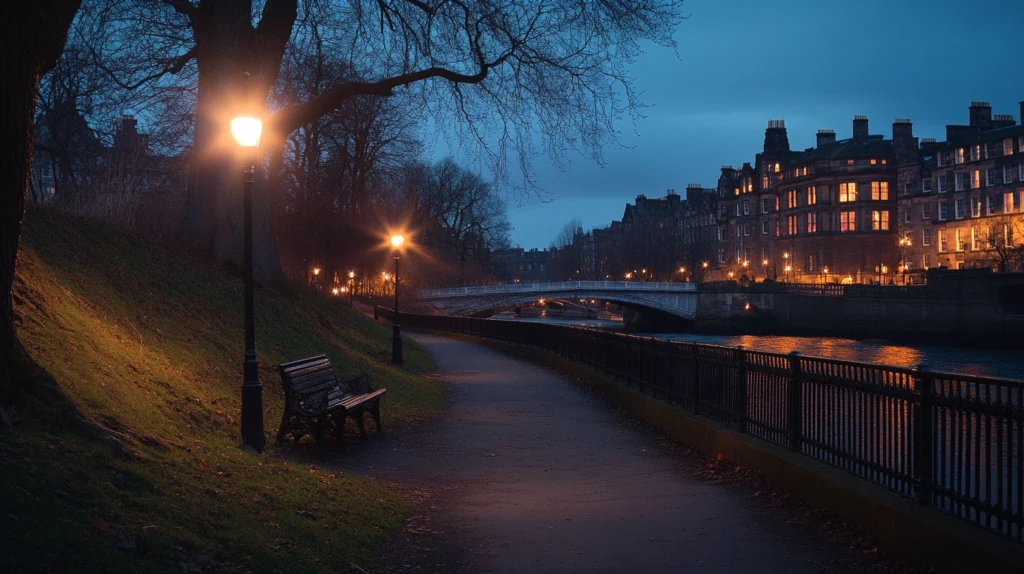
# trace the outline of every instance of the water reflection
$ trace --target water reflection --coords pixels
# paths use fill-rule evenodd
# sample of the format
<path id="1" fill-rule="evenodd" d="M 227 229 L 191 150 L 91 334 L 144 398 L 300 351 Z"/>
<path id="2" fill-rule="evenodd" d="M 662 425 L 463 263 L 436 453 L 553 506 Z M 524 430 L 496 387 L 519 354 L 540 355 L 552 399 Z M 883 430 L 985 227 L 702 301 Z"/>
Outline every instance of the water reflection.
<path id="1" fill-rule="evenodd" d="M 728 346 L 742 346 L 748 349 L 776 353 L 789 353 L 795 350 L 803 355 L 906 367 L 927 364 L 932 370 L 973 375 L 1024 380 L 1024 354 L 1019 351 L 897 344 L 879 340 L 859 340 L 830 337 L 765 336 L 757 335 L 720 335 L 681 333 L 676 334 L 658 333 L 641 335 L 665 339 Z M 510 313 L 499 315 L 496 319 L 529 321 L 612 330 L 622 330 L 622 321 L 614 321 L 578 318 L 534 317 L 516 317 Z"/>

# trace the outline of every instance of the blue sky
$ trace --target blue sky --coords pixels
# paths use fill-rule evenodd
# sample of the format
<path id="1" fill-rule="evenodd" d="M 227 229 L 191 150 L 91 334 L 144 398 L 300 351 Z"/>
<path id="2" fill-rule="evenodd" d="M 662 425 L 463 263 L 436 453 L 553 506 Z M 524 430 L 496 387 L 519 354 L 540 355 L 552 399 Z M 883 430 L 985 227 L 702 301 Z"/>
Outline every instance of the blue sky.
<path id="1" fill-rule="evenodd" d="M 637 61 L 632 71 L 645 103 L 652 105 L 635 127 L 624 122 L 621 141 L 631 149 L 608 149 L 605 168 L 579 157 L 569 171 L 558 171 L 543 156 L 535 161 L 539 184 L 547 193 L 547 203 L 535 199 L 510 208 L 513 242 L 525 248 L 546 247 L 569 218 L 579 217 L 586 228 L 599 227 L 621 217 L 623 207 L 640 193 L 661 197 L 669 187 L 682 191 L 688 183 L 715 185 L 721 165 L 751 162 L 761 147 L 767 119 L 785 119 L 793 149 L 812 147 L 817 129 L 835 129 L 839 138 L 849 137 L 854 114 L 868 115 L 872 132 L 890 137 L 893 118 L 911 118 L 916 136 L 943 138 L 945 124 L 967 124 L 967 108 L 972 100 L 990 101 L 994 114 L 1012 114 L 1019 121 L 1020 101 L 1024 99 L 1024 72 L 1019 55 L 1024 52 L 1024 0 L 688 0 L 691 17 L 678 28 L 679 54 L 655 47 Z"/>

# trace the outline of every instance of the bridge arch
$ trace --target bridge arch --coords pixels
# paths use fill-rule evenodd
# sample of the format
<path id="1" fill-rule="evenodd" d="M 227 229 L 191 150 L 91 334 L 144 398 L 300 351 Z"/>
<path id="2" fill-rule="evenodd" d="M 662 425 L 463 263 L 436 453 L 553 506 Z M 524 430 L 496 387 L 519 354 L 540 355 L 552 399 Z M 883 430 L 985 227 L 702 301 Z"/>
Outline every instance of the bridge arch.
<path id="1" fill-rule="evenodd" d="M 616 303 L 630 308 L 650 309 L 690 320 L 695 319 L 697 298 L 695 285 L 686 283 L 669 283 L 613 281 L 572 281 L 568 282 L 479 286 L 431 290 L 423 290 L 418 293 L 420 302 L 440 313 L 463 316 L 471 316 L 494 312 L 543 299 L 594 299 Z"/>

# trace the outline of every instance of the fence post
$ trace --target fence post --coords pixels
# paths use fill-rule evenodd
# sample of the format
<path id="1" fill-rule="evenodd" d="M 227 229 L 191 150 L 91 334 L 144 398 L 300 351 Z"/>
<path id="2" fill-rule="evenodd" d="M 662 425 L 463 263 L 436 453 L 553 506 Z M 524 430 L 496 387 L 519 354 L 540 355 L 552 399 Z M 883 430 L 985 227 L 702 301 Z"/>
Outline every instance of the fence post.
<path id="1" fill-rule="evenodd" d="M 918 480 L 917 501 L 922 504 L 931 505 L 933 496 L 933 458 L 935 450 L 933 427 L 934 389 L 934 378 L 926 364 L 917 365 L 915 377 L 916 397 L 914 408 L 914 425 L 915 439 L 914 458 L 914 472 Z"/>
<path id="2" fill-rule="evenodd" d="M 794 351 L 789 354 L 791 370 L 789 392 L 789 410 L 788 415 L 789 445 L 792 450 L 801 451 L 802 431 L 802 389 L 800 363 L 800 354 Z"/>
<path id="3" fill-rule="evenodd" d="M 735 360 L 737 371 L 737 384 L 734 399 L 734 411 L 736 412 L 738 429 L 742 433 L 747 433 L 747 403 L 748 399 L 747 394 L 747 375 L 746 352 L 742 346 L 738 346 L 735 351 Z"/>
<path id="4" fill-rule="evenodd" d="M 695 344 L 690 344 L 691 355 L 693 363 L 692 367 L 693 371 L 693 411 L 696 415 L 701 413 L 701 405 L 702 397 L 700 380 L 701 368 L 699 357 L 699 347 Z"/>

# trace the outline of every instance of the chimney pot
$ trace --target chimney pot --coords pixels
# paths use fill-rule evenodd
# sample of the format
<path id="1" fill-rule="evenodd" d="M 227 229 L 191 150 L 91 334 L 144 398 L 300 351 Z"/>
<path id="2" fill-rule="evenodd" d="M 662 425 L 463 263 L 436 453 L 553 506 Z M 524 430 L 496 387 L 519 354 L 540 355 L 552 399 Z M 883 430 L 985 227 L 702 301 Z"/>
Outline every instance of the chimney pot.
<path id="1" fill-rule="evenodd" d="M 869 125 L 868 118 L 863 115 L 855 115 L 853 121 L 853 139 L 857 142 L 866 142 L 869 138 Z"/>

